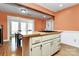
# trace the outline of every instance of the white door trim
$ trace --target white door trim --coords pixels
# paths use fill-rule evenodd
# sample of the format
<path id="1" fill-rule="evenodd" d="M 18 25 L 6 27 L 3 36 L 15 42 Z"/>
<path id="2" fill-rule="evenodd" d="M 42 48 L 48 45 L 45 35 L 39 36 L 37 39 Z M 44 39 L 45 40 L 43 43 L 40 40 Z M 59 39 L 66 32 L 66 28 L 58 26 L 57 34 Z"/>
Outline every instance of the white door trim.
<path id="1" fill-rule="evenodd" d="M 7 16 L 7 38 L 8 36 L 7 40 L 9 41 L 10 37 L 10 32 L 9 34 L 10 30 L 10 26 L 9 28 L 10 22 L 11 21 L 17 21 L 22 22 L 20 21 L 24 22 L 23 21 L 27 23 L 29 22 L 33 22 L 33 31 L 34 29 L 34 20 L 32 19 L 28 19 L 19 17 L 13 16 Z"/>

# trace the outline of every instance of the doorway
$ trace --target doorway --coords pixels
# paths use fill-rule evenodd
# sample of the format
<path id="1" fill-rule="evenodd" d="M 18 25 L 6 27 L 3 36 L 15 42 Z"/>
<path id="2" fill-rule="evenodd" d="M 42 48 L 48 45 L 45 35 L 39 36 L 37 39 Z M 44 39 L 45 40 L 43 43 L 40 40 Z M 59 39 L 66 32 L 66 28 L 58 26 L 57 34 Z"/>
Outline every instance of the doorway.
<path id="1" fill-rule="evenodd" d="M 8 19 L 8 39 L 10 40 L 12 47 L 16 48 L 14 47 L 16 47 L 15 34 L 16 32 L 17 34 L 18 30 L 20 30 L 22 35 L 26 35 L 33 32 L 34 30 L 34 20 L 26 19 L 12 16 L 8 16 L 7 21 Z M 13 48 L 13 50 L 14 50 L 14 49 Z"/>

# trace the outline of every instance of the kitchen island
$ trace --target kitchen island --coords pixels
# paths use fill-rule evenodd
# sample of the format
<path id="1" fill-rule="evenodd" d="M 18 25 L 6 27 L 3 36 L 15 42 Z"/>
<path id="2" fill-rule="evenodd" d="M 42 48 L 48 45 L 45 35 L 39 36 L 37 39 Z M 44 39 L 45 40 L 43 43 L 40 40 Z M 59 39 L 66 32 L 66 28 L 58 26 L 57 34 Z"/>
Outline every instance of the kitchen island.
<path id="1" fill-rule="evenodd" d="M 58 32 L 56 31 L 54 32 L 34 32 L 27 35 L 24 35 L 22 41 L 22 55 L 25 56 L 50 56 L 54 54 L 55 53 L 60 50 L 61 47 L 60 42 L 61 41 L 60 34 L 62 32 Z"/>

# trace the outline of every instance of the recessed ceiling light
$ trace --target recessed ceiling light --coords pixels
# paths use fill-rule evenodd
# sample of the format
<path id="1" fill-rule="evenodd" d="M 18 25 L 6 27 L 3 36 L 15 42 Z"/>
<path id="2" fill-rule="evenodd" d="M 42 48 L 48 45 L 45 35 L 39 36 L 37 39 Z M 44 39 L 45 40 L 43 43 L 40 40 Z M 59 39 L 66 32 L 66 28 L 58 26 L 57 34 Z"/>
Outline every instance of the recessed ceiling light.
<path id="1" fill-rule="evenodd" d="M 21 9 L 21 13 L 26 13 L 26 10 L 25 9 Z"/>
<path id="2" fill-rule="evenodd" d="M 28 13 L 28 10 L 24 8 L 22 8 L 21 11 L 21 13 Z"/>
<path id="3" fill-rule="evenodd" d="M 42 16 L 45 18 L 46 16 L 47 15 Z"/>
<path id="4" fill-rule="evenodd" d="M 63 4 L 59 4 L 59 7 L 63 7 Z"/>

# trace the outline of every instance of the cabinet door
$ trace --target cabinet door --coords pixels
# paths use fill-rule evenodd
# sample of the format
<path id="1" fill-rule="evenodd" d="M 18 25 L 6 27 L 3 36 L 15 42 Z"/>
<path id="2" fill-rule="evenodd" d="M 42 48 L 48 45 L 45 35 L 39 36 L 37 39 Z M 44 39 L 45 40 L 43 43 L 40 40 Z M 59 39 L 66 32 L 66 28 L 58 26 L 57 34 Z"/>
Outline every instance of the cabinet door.
<path id="1" fill-rule="evenodd" d="M 60 43 L 60 38 L 56 38 L 55 37 L 54 42 L 55 47 L 59 45 Z"/>
<path id="2" fill-rule="evenodd" d="M 53 42 L 54 48 L 54 52 L 57 52 L 60 48 L 59 49 L 60 45 L 60 38 L 56 38 L 56 40 L 55 38 Z"/>
<path id="3" fill-rule="evenodd" d="M 41 56 L 41 46 L 39 44 L 38 46 L 32 47 L 31 52 L 31 56 Z"/>
<path id="4" fill-rule="evenodd" d="M 42 56 L 49 56 L 50 54 L 50 43 L 44 43 L 42 46 Z"/>
<path id="5" fill-rule="evenodd" d="M 53 55 L 55 53 L 54 42 L 53 40 L 50 44 L 50 55 Z"/>
<path id="6" fill-rule="evenodd" d="M 50 47 L 50 55 L 52 55 L 57 52 L 60 48 L 60 38 L 55 38 L 55 40 L 54 38 L 52 42 L 51 40 Z"/>

